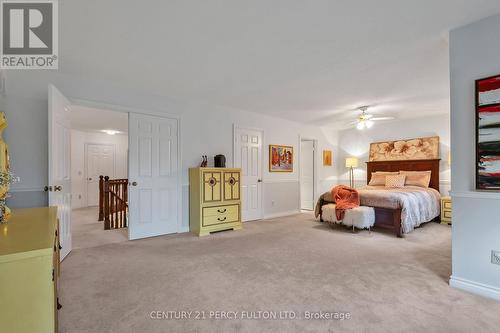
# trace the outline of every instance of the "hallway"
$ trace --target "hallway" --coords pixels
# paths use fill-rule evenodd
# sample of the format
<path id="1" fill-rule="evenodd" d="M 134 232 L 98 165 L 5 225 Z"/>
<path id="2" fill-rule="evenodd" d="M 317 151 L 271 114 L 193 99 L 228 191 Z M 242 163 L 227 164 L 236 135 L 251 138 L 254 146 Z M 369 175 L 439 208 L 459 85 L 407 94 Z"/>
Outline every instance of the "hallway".
<path id="1" fill-rule="evenodd" d="M 122 242 L 128 240 L 127 228 L 110 230 L 104 230 L 103 222 L 97 221 L 98 215 L 98 207 L 90 207 L 86 208 L 76 209 L 72 211 L 72 237 L 73 249 L 91 248 L 109 244 Z"/>

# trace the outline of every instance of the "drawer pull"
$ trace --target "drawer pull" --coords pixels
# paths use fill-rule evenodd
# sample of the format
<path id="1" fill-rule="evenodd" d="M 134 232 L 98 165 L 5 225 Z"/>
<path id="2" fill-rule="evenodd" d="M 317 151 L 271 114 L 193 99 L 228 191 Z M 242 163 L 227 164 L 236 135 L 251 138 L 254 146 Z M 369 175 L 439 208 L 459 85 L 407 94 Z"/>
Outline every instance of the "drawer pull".
<path id="1" fill-rule="evenodd" d="M 227 217 L 223 217 L 225 218 L 220 219 L 222 218 L 218 218 L 218 221 L 222 221 L 221 222 L 226 220 Z"/>
<path id="2" fill-rule="evenodd" d="M 220 213 L 224 213 L 228 210 L 226 209 L 221 209 L 223 210 L 219 209 L 218 208 L 218 212 Z"/>

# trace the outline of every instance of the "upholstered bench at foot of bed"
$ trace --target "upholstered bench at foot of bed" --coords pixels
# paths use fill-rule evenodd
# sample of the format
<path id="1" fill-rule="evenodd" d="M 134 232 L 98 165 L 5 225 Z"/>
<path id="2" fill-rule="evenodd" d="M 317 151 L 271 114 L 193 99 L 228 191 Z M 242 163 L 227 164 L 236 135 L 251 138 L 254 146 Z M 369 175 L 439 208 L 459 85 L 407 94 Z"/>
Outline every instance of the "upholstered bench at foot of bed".
<path id="1" fill-rule="evenodd" d="M 362 229 L 370 229 L 374 225 L 375 221 L 375 212 L 374 208 L 370 207 L 362 206 L 351 209 L 345 211 L 344 219 L 342 221 L 338 221 L 336 217 L 335 210 L 336 204 L 327 204 L 322 207 L 322 220 L 329 223 L 340 224 L 355 228 Z"/>

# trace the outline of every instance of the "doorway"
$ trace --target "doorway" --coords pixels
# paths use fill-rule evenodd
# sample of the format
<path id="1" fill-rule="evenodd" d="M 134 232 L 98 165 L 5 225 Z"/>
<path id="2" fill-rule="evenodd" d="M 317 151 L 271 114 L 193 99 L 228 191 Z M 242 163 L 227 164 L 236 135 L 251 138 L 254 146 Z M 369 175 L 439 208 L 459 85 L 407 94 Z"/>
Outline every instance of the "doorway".
<path id="1" fill-rule="evenodd" d="M 180 145 L 180 121 L 178 117 L 169 115 L 80 100 L 69 101 L 55 86 L 49 85 L 49 183 L 46 187 L 49 195 L 49 205 L 57 207 L 60 224 L 61 252 L 61 261 L 74 247 L 92 247 L 108 243 L 149 237 L 178 232 L 187 231 L 181 224 L 182 219 Z M 108 212 L 116 218 L 126 219 L 128 228 L 105 230 L 106 222 L 101 220 L 101 212 L 97 204 L 102 200 L 96 189 L 101 189 L 101 176 L 107 176 L 109 180 L 107 188 L 109 196 L 115 196 Z M 112 216 L 110 226 L 119 228 L 125 226 L 120 222 L 113 224 Z M 79 235 L 86 240 L 83 244 L 78 241 Z M 79 224 L 77 219 L 86 220 Z"/>
<path id="2" fill-rule="evenodd" d="M 73 244 L 73 249 L 94 247 L 128 240 L 127 220 L 128 204 L 125 192 L 126 188 L 121 184 L 114 184 L 120 179 L 128 179 L 128 114 L 111 110 L 84 106 L 72 103 L 70 107 L 71 133 L 71 173 L 72 205 L 71 216 Z M 104 206 L 104 196 L 109 198 L 107 211 Z M 108 190 L 105 194 L 104 185 L 106 176 Z"/>
<path id="3" fill-rule="evenodd" d="M 92 207 L 99 205 L 99 184 L 101 175 L 109 176 L 111 179 L 115 179 L 115 146 L 110 144 L 97 143 L 86 143 L 85 147 L 86 165 L 86 173 L 87 187 L 86 191 L 87 195 L 87 206 Z M 121 167 L 127 167 L 126 165 Z"/>
<path id="4" fill-rule="evenodd" d="M 263 184 L 262 173 L 263 175 L 262 162 L 263 130 L 241 127 L 234 125 L 234 168 L 241 168 L 242 178 L 242 221 L 245 222 L 255 220 L 263 219 L 263 208 L 262 201 Z"/>
<path id="5" fill-rule="evenodd" d="M 301 139 L 300 162 L 300 206 L 301 210 L 305 210 L 310 211 L 314 210 L 315 190 L 315 170 L 316 164 L 315 159 L 316 154 L 315 149 L 316 144 L 315 140 L 305 139 Z"/>

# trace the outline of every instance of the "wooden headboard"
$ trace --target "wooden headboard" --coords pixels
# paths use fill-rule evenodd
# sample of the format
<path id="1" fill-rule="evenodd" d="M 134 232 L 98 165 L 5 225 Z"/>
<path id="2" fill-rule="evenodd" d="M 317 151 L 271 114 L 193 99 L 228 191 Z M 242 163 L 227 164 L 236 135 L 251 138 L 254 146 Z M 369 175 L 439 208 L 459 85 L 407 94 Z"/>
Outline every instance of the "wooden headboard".
<path id="1" fill-rule="evenodd" d="M 367 185 L 371 179 L 372 172 L 381 171 L 393 172 L 400 171 L 432 171 L 431 176 L 430 187 L 435 189 L 439 192 L 440 182 L 440 159 L 429 159 L 425 160 L 415 160 L 393 161 L 380 161 L 366 162 L 367 166 Z"/>

